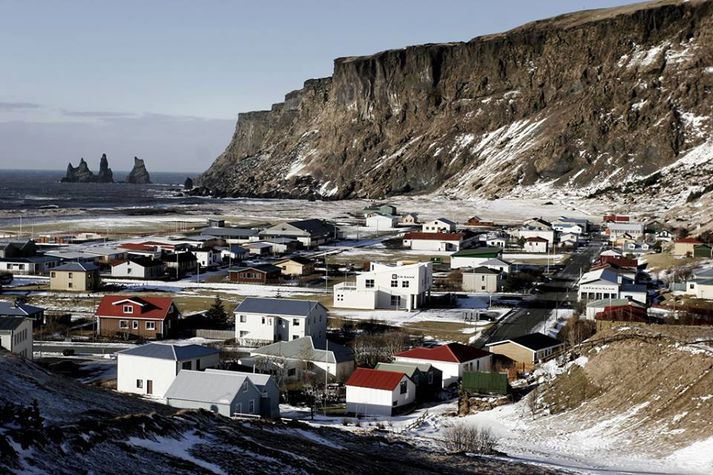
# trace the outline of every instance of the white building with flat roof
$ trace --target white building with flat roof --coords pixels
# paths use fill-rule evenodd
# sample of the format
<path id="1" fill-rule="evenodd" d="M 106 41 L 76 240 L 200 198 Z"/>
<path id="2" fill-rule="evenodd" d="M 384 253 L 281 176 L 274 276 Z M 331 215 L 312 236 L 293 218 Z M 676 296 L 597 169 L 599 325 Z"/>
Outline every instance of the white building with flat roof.
<path id="1" fill-rule="evenodd" d="M 334 285 L 334 307 L 341 308 L 372 309 L 404 309 L 410 311 L 421 307 L 429 296 L 432 283 L 432 266 L 430 262 L 420 262 L 415 264 L 401 265 L 392 265 L 376 263 L 372 263 L 369 271 L 357 275 L 354 283 L 346 282 Z"/>

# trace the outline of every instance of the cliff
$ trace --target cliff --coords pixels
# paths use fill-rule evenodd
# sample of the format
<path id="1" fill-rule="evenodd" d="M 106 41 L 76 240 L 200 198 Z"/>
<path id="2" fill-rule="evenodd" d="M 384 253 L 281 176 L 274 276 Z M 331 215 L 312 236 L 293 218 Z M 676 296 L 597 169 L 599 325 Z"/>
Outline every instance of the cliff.
<path id="1" fill-rule="evenodd" d="M 106 154 L 102 154 L 100 161 L 100 168 L 98 174 L 94 174 L 89 168 L 85 160 L 82 157 L 77 167 L 73 167 L 71 163 L 68 164 L 66 174 L 61 180 L 61 182 L 78 183 L 87 183 L 91 182 L 108 183 L 113 183 L 113 173 L 108 165 L 108 161 Z"/>
<path id="2" fill-rule="evenodd" d="M 638 183 L 663 170 L 675 169 L 691 153 L 710 162 L 706 146 L 709 134 L 713 84 L 713 2 L 697 0 L 655 2 L 611 9 L 580 12 L 528 24 L 510 31 L 456 43 L 420 45 L 368 56 L 336 58 L 332 77 L 310 80 L 268 111 L 240 113 L 232 141 L 199 180 L 196 192 L 224 196 L 374 198 L 396 194 L 436 192 L 457 197 L 491 197 L 558 190 L 584 196 L 607 191 L 626 182 Z M 701 185 L 699 174 L 690 176 L 691 185 Z M 702 179 L 710 183 L 711 175 L 705 172 Z"/>
<path id="3" fill-rule="evenodd" d="M 134 157 L 134 165 L 132 169 L 127 178 L 127 183 L 138 184 L 151 184 L 150 176 L 146 168 L 143 160 L 136 157 Z"/>

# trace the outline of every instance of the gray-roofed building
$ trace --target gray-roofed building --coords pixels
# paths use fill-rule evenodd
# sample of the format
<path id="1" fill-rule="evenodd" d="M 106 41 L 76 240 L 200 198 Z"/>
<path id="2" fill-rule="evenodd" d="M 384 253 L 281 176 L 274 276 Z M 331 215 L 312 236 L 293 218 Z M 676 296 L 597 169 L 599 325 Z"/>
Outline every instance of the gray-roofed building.
<path id="1" fill-rule="evenodd" d="M 264 230 L 259 233 L 261 239 L 267 239 L 284 237 L 298 239 L 305 247 L 310 248 L 335 240 L 338 236 L 338 228 L 333 224 L 324 220 L 316 219 L 309 219 L 305 220 L 293 221 L 278 224 Z"/>
<path id="2" fill-rule="evenodd" d="M 69 291 L 75 291 L 79 292 L 96 290 L 100 284 L 99 269 L 95 264 L 86 262 L 72 262 L 58 266 L 51 270 L 50 275 L 50 290 Z"/>
<path id="3" fill-rule="evenodd" d="M 31 257 L 0 258 L 0 271 L 7 271 L 15 275 L 42 275 L 46 274 L 52 269 L 58 266 L 61 262 L 59 258 L 48 256 L 35 256 Z"/>
<path id="4" fill-rule="evenodd" d="M 117 352 L 117 391 L 138 394 L 162 399 L 178 373 L 183 370 L 200 370 L 216 366 L 219 362 L 219 353 L 218 349 L 197 345 L 179 345 L 159 343 L 151 343 Z"/>
<path id="5" fill-rule="evenodd" d="M 533 333 L 520 336 L 506 340 L 498 341 L 486 344 L 487 350 L 495 354 L 502 355 L 515 362 L 531 365 L 551 356 L 564 346 L 564 343 L 554 338 L 544 334 L 538 333 Z"/>
<path id="6" fill-rule="evenodd" d="M 238 373 L 246 375 L 249 379 L 261 393 L 260 404 L 260 416 L 268 418 L 278 418 L 280 415 L 279 407 L 280 397 L 280 391 L 277 383 L 274 377 L 270 374 L 252 373 Z M 222 374 L 230 374 L 236 372 L 216 369 L 206 369 L 205 373 Z"/>
<path id="7" fill-rule="evenodd" d="M 414 363 L 400 362 L 398 363 L 378 363 L 375 368 L 376 370 L 402 372 L 408 376 L 416 385 L 417 399 L 421 401 L 432 400 L 439 394 L 442 388 L 442 371 L 429 363 Z"/>
<path id="8" fill-rule="evenodd" d="M 326 339 L 326 331 L 327 309 L 320 303 L 315 301 L 271 298 L 251 298 L 246 299 L 237 306 L 235 310 L 236 339 L 243 344 L 250 346 L 259 346 L 279 341 L 289 341 L 306 336 L 311 336 L 316 347 L 323 347 Z"/>
<path id="9" fill-rule="evenodd" d="M 201 230 L 200 235 L 204 237 L 214 237 L 222 239 L 229 244 L 239 244 L 259 239 L 258 238 L 259 231 L 254 229 L 225 227 L 209 227 Z"/>
<path id="10" fill-rule="evenodd" d="M 0 317 L 19 317 L 28 318 L 41 323 L 44 319 L 44 313 L 45 309 L 40 307 L 35 306 L 20 302 L 12 302 L 5 300 L 0 300 Z"/>
<path id="11" fill-rule="evenodd" d="M 33 344 L 32 319 L 14 316 L 12 317 L 0 317 L 0 347 L 25 358 L 32 359 L 33 355 Z"/>
<path id="12" fill-rule="evenodd" d="M 249 378 L 249 373 L 244 373 L 228 371 L 214 371 L 208 372 L 184 370 L 177 375 L 165 394 L 166 403 L 170 406 L 185 409 L 204 409 L 228 417 L 239 415 L 260 415 L 261 411 L 260 405 L 262 393 Z"/>
<path id="13" fill-rule="evenodd" d="M 330 379 L 339 382 L 345 382 L 354 370 L 355 362 L 353 351 L 345 346 L 330 342 L 321 348 L 315 347 L 311 336 L 306 336 L 289 341 L 280 341 L 251 351 L 252 362 L 258 370 L 271 372 L 279 369 L 279 379 L 284 378 L 285 382 L 296 381 L 302 381 L 312 376 L 319 381 L 324 381 L 326 371 Z"/>
<path id="14" fill-rule="evenodd" d="M 111 273 L 112 277 L 123 278 L 146 279 L 154 279 L 161 278 L 165 273 L 165 266 L 162 261 L 148 256 L 130 256 L 128 258 L 112 262 L 111 267 Z"/>
<path id="15" fill-rule="evenodd" d="M 472 269 L 463 269 L 462 274 L 462 290 L 468 292 L 477 292 L 494 293 L 498 291 L 500 286 L 500 272 L 497 271 L 484 266 L 480 266 Z"/>

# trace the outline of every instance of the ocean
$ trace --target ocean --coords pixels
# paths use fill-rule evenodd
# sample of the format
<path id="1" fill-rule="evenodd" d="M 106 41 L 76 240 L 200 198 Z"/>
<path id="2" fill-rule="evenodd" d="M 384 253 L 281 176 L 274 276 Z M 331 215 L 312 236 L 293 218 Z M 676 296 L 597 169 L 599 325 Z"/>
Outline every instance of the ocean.
<path id="1" fill-rule="evenodd" d="M 151 180 L 155 183 L 147 185 L 136 185 L 125 183 L 60 183 L 60 179 L 64 176 L 64 171 L 8 170 L 0 170 L 0 210 L 26 211 L 31 215 L 33 210 L 58 209 L 72 208 L 77 209 L 112 209 L 149 207 L 162 208 L 179 205 L 206 203 L 204 198 L 179 195 L 187 175 L 186 173 L 151 172 Z M 124 180 L 128 172 L 115 172 L 114 176 L 115 180 Z"/>

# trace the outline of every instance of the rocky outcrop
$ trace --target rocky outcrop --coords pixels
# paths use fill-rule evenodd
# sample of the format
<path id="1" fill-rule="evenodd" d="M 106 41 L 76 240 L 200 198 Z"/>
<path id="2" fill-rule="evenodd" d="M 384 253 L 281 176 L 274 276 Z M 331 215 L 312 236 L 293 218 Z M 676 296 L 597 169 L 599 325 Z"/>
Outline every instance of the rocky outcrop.
<path id="1" fill-rule="evenodd" d="M 113 171 L 109 168 L 106 154 L 103 154 L 100 161 L 100 169 L 98 174 L 94 174 L 89 168 L 85 160 L 82 157 L 77 167 L 73 167 L 71 163 L 68 164 L 66 174 L 61 180 L 61 182 L 74 183 L 113 183 Z"/>
<path id="2" fill-rule="evenodd" d="M 586 195 L 632 180 L 640 180 L 685 158 L 688 152 L 706 144 L 711 126 L 713 79 L 713 1 L 665 1 L 571 14 L 529 24 L 505 33 L 480 37 L 467 42 L 417 46 L 365 56 L 335 59 L 333 77 L 308 81 L 270 110 L 240 114 L 231 143 L 199 180 L 197 192 L 223 196 L 370 198 L 414 192 L 437 192 L 459 197 L 490 197 L 558 190 Z"/>
<path id="3" fill-rule="evenodd" d="M 134 164 L 133 168 L 129 174 L 127 178 L 127 183 L 138 184 L 150 184 L 151 182 L 149 173 L 146 169 L 145 164 L 143 160 L 136 157 L 134 157 Z"/>
<path id="4" fill-rule="evenodd" d="M 192 190 L 194 186 L 194 183 L 192 179 L 193 178 L 187 177 L 183 185 L 185 190 Z"/>

